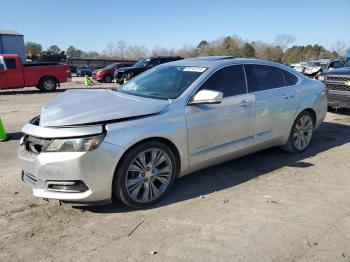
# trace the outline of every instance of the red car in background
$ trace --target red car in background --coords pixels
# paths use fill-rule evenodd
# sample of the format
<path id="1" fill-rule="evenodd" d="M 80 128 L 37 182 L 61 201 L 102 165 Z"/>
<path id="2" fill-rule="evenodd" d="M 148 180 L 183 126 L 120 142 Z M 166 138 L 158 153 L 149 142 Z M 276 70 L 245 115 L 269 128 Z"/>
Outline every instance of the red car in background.
<path id="1" fill-rule="evenodd" d="M 115 63 L 111 64 L 104 68 L 93 71 L 92 75 L 92 79 L 100 82 L 104 82 L 109 83 L 113 81 L 114 73 L 115 70 L 126 67 L 131 67 L 135 63 L 131 62 L 121 62 L 119 63 Z"/>
<path id="2" fill-rule="evenodd" d="M 61 83 L 71 81 L 71 73 L 68 65 L 57 63 L 43 63 L 23 64 L 19 56 L 15 54 L 0 54 L 0 89 L 11 89 L 36 86 L 39 89 L 43 91 L 50 92 L 55 91 L 57 87 Z"/>

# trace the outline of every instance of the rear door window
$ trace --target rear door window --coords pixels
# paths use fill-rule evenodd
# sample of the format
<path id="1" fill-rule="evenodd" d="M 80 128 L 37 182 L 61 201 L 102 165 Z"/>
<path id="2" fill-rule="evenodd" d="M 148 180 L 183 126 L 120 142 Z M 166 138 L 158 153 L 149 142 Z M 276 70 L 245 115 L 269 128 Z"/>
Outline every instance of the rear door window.
<path id="1" fill-rule="evenodd" d="M 248 64 L 250 65 L 245 65 L 246 75 L 247 75 L 248 87 L 249 92 L 254 92 L 272 89 L 286 86 L 285 85 L 284 77 L 282 70 L 276 67 L 263 65 L 254 65 Z"/>
<path id="2" fill-rule="evenodd" d="M 216 72 L 201 86 L 200 90 L 204 89 L 209 90 L 219 91 L 223 93 L 224 97 L 228 97 L 236 95 L 244 94 L 247 92 L 244 71 L 243 66 L 239 65 L 229 66 L 221 69 Z"/>
<path id="3" fill-rule="evenodd" d="M 4 58 L 4 59 L 7 69 L 16 69 L 16 60 L 12 58 Z"/>

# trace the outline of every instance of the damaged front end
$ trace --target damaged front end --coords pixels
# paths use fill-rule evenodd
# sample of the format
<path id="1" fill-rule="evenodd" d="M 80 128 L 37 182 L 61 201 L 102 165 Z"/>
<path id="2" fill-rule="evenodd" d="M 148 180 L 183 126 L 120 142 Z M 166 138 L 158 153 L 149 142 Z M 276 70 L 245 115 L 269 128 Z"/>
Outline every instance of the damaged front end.
<path id="1" fill-rule="evenodd" d="M 24 135 L 21 139 L 18 154 L 22 170 L 21 174 L 21 178 L 26 184 L 32 188 L 34 196 L 50 199 L 57 199 L 63 202 L 76 203 L 106 203 L 110 201 L 112 193 L 110 187 L 113 179 L 113 175 L 116 164 L 122 153 L 123 148 L 107 143 L 103 143 L 106 131 L 103 125 L 86 125 L 63 127 L 46 127 L 40 126 L 40 116 L 34 118 L 21 129 Z"/>

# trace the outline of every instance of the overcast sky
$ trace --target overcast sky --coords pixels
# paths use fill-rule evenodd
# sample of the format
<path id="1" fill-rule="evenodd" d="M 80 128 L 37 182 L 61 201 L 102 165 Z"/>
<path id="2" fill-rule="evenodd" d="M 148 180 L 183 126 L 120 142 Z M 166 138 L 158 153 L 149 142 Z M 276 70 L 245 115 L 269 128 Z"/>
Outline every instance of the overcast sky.
<path id="1" fill-rule="evenodd" d="M 232 35 L 237 35 L 248 41 L 258 40 L 273 42 L 275 36 L 281 33 L 286 33 L 295 36 L 298 44 L 313 44 L 317 43 L 329 48 L 336 42 L 342 40 L 350 47 L 350 36 L 349 32 L 350 24 L 350 0 L 293 0 L 288 1 L 284 0 L 240 0 L 236 1 L 222 0 L 204 0 L 200 1 L 192 0 L 143 0 L 122 1 L 114 0 L 95 1 L 79 0 L 49 0 L 45 1 L 35 0 L 0 0 L 0 28 L 16 30 L 24 35 L 25 41 L 31 41 L 41 43 L 45 49 L 52 44 L 56 44 L 63 49 L 70 45 L 88 51 L 94 50 L 101 51 L 110 43 L 115 43 L 121 40 L 133 45 L 142 45 L 151 49 L 156 45 L 172 48 L 179 48 L 186 44 L 195 46 L 202 40 L 211 41 L 223 36 Z"/>

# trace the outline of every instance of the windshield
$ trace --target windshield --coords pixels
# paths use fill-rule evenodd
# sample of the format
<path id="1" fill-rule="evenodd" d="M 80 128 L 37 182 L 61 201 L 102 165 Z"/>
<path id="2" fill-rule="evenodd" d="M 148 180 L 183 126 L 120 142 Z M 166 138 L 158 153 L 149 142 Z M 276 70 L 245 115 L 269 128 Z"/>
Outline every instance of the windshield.
<path id="1" fill-rule="evenodd" d="M 185 91 L 207 68 L 199 67 L 168 66 L 162 66 L 160 67 L 156 67 L 140 75 L 140 76 L 129 81 L 125 84 L 119 87 L 117 90 L 119 92 L 140 96 L 153 98 L 160 99 L 175 99 Z"/>
<path id="2" fill-rule="evenodd" d="M 115 64 L 111 64 L 104 68 L 107 69 L 112 69 L 118 64 L 113 63 Z"/>
<path id="3" fill-rule="evenodd" d="M 133 67 L 146 67 L 150 61 L 150 59 L 142 59 L 138 61 Z"/>

